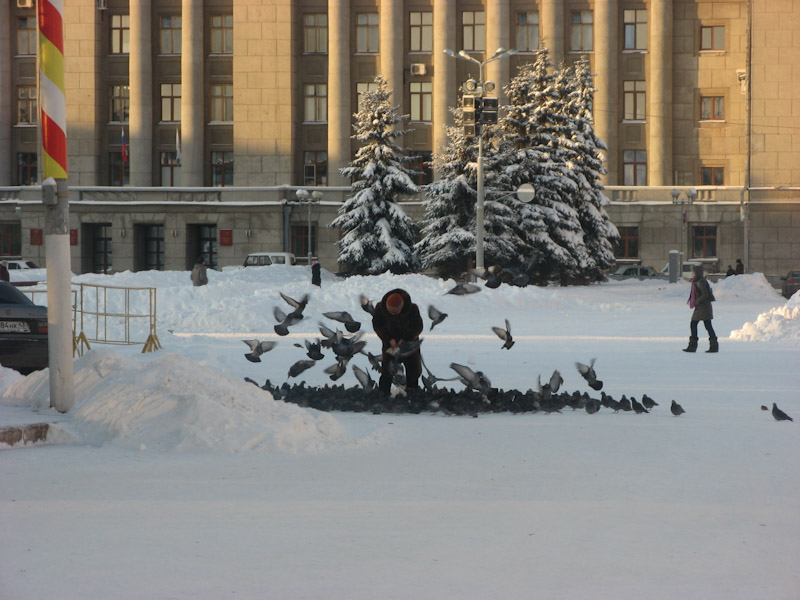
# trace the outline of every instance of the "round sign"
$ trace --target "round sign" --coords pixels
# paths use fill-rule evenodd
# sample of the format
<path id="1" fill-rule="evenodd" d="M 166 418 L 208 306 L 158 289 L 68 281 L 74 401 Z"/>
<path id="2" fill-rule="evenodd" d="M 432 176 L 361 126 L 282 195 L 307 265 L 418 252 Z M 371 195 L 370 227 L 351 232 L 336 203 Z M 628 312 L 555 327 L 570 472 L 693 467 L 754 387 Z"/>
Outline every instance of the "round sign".
<path id="1" fill-rule="evenodd" d="M 528 183 L 524 183 L 517 188 L 516 193 L 519 200 L 524 203 L 529 203 L 534 199 L 535 195 L 535 190 L 532 184 Z"/>

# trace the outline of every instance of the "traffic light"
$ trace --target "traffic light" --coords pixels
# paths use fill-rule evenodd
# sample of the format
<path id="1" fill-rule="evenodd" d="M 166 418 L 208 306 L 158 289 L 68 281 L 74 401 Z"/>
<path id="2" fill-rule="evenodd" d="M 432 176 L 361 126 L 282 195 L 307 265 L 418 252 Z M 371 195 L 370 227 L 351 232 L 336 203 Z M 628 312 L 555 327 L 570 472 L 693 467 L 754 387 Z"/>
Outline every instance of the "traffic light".
<path id="1" fill-rule="evenodd" d="M 480 122 L 482 124 L 498 124 L 498 97 L 482 97 L 481 107 Z"/>
<path id="2" fill-rule="evenodd" d="M 472 137 L 480 134 L 482 97 L 473 95 L 464 95 L 462 98 L 462 118 L 465 135 Z"/>

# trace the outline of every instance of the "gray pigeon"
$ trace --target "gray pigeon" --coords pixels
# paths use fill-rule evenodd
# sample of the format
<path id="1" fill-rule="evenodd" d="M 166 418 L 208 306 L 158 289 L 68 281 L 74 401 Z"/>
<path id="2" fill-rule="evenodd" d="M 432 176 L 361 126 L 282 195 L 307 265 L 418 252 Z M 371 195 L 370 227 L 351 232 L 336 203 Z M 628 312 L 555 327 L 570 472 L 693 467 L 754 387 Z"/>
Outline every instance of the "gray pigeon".
<path id="1" fill-rule="evenodd" d="M 301 314 L 299 317 L 290 315 L 286 315 L 279 307 L 274 307 L 273 314 L 278 323 L 274 327 L 275 333 L 281 336 L 286 336 L 289 332 L 288 328 L 299 322 L 303 318 Z"/>
<path id="2" fill-rule="evenodd" d="M 288 377 L 294 377 L 298 375 L 304 371 L 314 366 L 316 362 L 313 360 L 299 360 L 293 364 L 290 368 L 288 373 Z"/>
<path id="3" fill-rule="evenodd" d="M 645 394 L 643 394 L 642 397 L 642 405 L 647 409 L 651 409 L 655 406 L 658 406 L 658 403 Z"/>
<path id="4" fill-rule="evenodd" d="M 678 416 L 686 412 L 682 407 L 681 405 L 672 400 L 671 406 L 670 408 L 671 412 L 674 416 Z"/>
<path id="5" fill-rule="evenodd" d="M 587 381 L 590 387 L 596 391 L 600 391 L 603 386 L 603 382 L 597 379 L 597 376 L 593 366 L 596 360 L 594 357 L 588 365 L 577 362 L 575 364 L 582 377 Z"/>
<path id="6" fill-rule="evenodd" d="M 430 328 L 431 332 L 436 325 L 441 323 L 448 315 L 447 313 L 443 313 L 438 310 L 433 306 L 429 304 L 428 311 L 428 315 L 432 322 Z"/>
<path id="7" fill-rule="evenodd" d="M 321 360 L 324 356 L 321 352 L 321 342 L 317 342 L 313 343 L 308 340 L 305 340 L 305 346 L 307 350 L 307 355 L 310 359 L 315 360 Z"/>
<path id="8" fill-rule="evenodd" d="M 457 295 L 465 295 L 475 293 L 481 291 L 481 288 L 478 286 L 470 283 L 464 282 L 459 282 L 456 286 L 449 290 L 446 294 Z"/>
<path id="9" fill-rule="evenodd" d="M 347 365 L 349 361 L 349 357 L 346 359 L 337 359 L 337 362 L 323 370 L 326 374 L 330 375 L 330 379 L 334 381 L 338 380 L 346 371 Z"/>
<path id="10" fill-rule="evenodd" d="M 373 354 L 369 352 L 364 352 L 362 348 L 361 353 L 366 355 L 371 366 L 375 371 L 380 372 L 381 370 L 381 356 Z"/>
<path id="11" fill-rule="evenodd" d="M 620 409 L 627 412 L 633 410 L 630 400 L 624 395 L 620 399 L 619 403 Z"/>
<path id="12" fill-rule="evenodd" d="M 505 318 L 505 329 L 493 326 L 492 330 L 500 339 L 504 341 L 504 345 L 500 349 L 510 349 L 515 343 L 512 337 L 510 330 L 510 326 L 509 321 Z"/>
<path id="13" fill-rule="evenodd" d="M 780 409 L 777 407 L 776 403 L 773 403 L 772 408 L 772 414 L 776 421 L 782 421 L 787 420 L 793 422 L 792 418 Z"/>
<path id="14" fill-rule="evenodd" d="M 251 352 L 244 355 L 250 362 L 261 362 L 260 356 L 264 353 L 269 351 L 277 345 L 277 342 L 269 341 L 261 341 L 253 339 L 251 340 L 241 340 L 251 348 Z"/>
<path id="15" fill-rule="evenodd" d="M 552 396 L 552 390 L 549 383 L 542 385 L 541 380 L 540 374 L 537 378 L 537 390 L 541 401 L 545 402 L 549 402 Z"/>
<path id="16" fill-rule="evenodd" d="M 461 379 L 459 376 L 451 378 L 441 378 L 434 375 L 427 366 L 423 360 L 422 365 L 426 372 L 422 377 L 423 384 L 426 390 L 433 391 L 435 384 L 440 381 L 453 381 Z"/>
<path id="17" fill-rule="evenodd" d="M 354 365 L 352 369 L 357 379 L 364 389 L 368 391 L 375 389 L 375 383 L 367 372 Z"/>
<path id="18" fill-rule="evenodd" d="M 491 384 L 487 377 L 480 371 L 476 372 L 466 366 L 455 363 L 451 363 L 449 367 L 458 373 L 462 382 L 468 387 L 482 393 L 483 395 L 487 395 L 491 390 Z"/>
<path id="19" fill-rule="evenodd" d="M 500 275 L 496 266 L 491 266 L 485 269 L 476 269 L 478 268 L 469 269 L 470 273 L 486 281 L 485 287 L 492 289 L 498 288 L 501 283 Z"/>
<path id="20" fill-rule="evenodd" d="M 549 385 L 552 393 L 557 393 L 563 383 L 563 378 L 558 370 L 554 370 L 549 381 Z"/>
<path id="21" fill-rule="evenodd" d="M 641 403 L 637 401 L 635 397 L 632 396 L 630 400 L 633 411 L 637 414 L 647 413 L 649 412 Z"/>
<path id="22" fill-rule="evenodd" d="M 346 311 L 335 311 L 329 312 L 322 313 L 324 317 L 343 323 L 346 330 L 351 333 L 357 332 L 361 327 L 361 323 L 354 320 L 352 316 Z"/>
<path id="23" fill-rule="evenodd" d="M 280 296 L 294 309 L 288 316 L 289 316 L 297 321 L 302 320 L 303 316 L 303 312 L 309 300 L 309 295 L 306 294 L 298 301 L 280 292 L 279 291 Z"/>
<path id="24" fill-rule="evenodd" d="M 375 312 L 375 308 L 371 300 L 370 301 L 364 294 L 360 295 L 360 300 L 361 308 L 366 312 L 373 316 L 374 316 Z"/>

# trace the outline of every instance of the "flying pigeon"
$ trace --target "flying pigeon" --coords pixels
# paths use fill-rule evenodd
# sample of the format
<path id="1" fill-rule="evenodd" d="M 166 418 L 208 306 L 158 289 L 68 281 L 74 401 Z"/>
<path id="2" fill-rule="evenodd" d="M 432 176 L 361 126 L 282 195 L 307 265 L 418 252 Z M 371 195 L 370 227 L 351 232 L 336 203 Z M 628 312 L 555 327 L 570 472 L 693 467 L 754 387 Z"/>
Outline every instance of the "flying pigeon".
<path id="1" fill-rule="evenodd" d="M 304 318 L 302 314 L 307 304 L 310 296 L 306 294 L 298 301 L 286 295 L 279 291 L 280 296 L 294 309 L 289 316 L 298 321 Z"/>
<path id="2" fill-rule="evenodd" d="M 505 318 L 505 329 L 497 327 L 492 327 L 493 332 L 502 340 L 505 342 L 501 349 L 510 349 L 515 343 L 512 337 L 510 330 L 510 326 L 509 321 Z"/>
<path id="3" fill-rule="evenodd" d="M 777 407 L 776 403 L 773 403 L 772 408 L 772 414 L 776 421 L 782 421 L 787 420 L 793 422 L 792 418 L 780 409 Z"/>
<path id="4" fill-rule="evenodd" d="M 261 362 L 260 356 L 264 353 L 269 351 L 277 345 L 277 342 L 269 341 L 261 341 L 253 339 L 254 340 L 241 340 L 251 348 L 251 352 L 244 355 L 250 362 Z"/>
<path id="5" fill-rule="evenodd" d="M 346 371 L 347 365 L 349 361 L 349 357 L 346 359 L 337 359 L 337 362 L 323 370 L 326 374 L 330 375 L 330 379 L 334 381 L 338 380 Z"/>
<path id="6" fill-rule="evenodd" d="M 458 295 L 465 295 L 475 293 L 481 291 L 481 289 L 479 286 L 469 283 L 465 282 L 461 282 L 447 292 L 445 294 Z"/>
<path id="7" fill-rule="evenodd" d="M 354 320 L 352 316 L 346 311 L 335 311 L 329 312 L 322 313 L 324 317 L 343 323 L 346 330 L 351 333 L 357 332 L 361 328 L 361 323 Z"/>
<path id="8" fill-rule="evenodd" d="M 582 376 L 588 383 L 590 387 L 596 391 L 602 390 L 603 382 L 597 379 L 596 373 L 593 367 L 596 359 L 594 357 L 588 365 L 576 362 L 575 365 Z"/>
<path id="9" fill-rule="evenodd" d="M 557 393 L 563 383 L 563 378 L 558 370 L 554 370 L 549 381 L 549 385 L 552 393 Z"/>
<path id="10" fill-rule="evenodd" d="M 441 378 L 434 375 L 423 361 L 421 361 L 426 373 L 425 375 L 422 375 L 423 384 L 426 390 L 432 391 L 436 383 L 440 381 L 453 381 L 461 379 L 459 376 L 451 378 Z"/>
<path id="11" fill-rule="evenodd" d="M 369 391 L 375 388 L 375 383 L 367 372 L 354 365 L 352 369 L 357 379 L 362 386 L 365 390 Z"/>
<path id="12" fill-rule="evenodd" d="M 380 372 L 381 370 L 381 356 L 373 354 L 369 352 L 364 352 L 362 348 L 361 353 L 366 355 L 371 366 L 375 371 Z"/>
<path id="13" fill-rule="evenodd" d="M 315 362 L 314 360 L 299 360 L 293 364 L 290 368 L 288 373 L 288 377 L 294 377 L 298 375 L 304 371 L 314 366 Z"/>
<path id="14" fill-rule="evenodd" d="M 458 373 L 462 382 L 469 388 L 480 392 L 485 395 L 488 394 L 491 389 L 491 383 L 481 371 L 476 372 L 466 366 L 455 363 L 451 363 L 449 367 Z"/>
<path id="15" fill-rule="evenodd" d="M 542 401 L 547 402 L 551 399 L 552 394 L 552 390 L 549 383 L 542 385 L 541 380 L 540 374 L 537 378 L 537 389 L 539 396 Z"/>
<path id="16" fill-rule="evenodd" d="M 375 312 L 375 308 L 371 300 L 370 301 L 364 294 L 360 295 L 360 300 L 361 308 L 366 312 L 373 316 L 374 316 Z"/>
<path id="17" fill-rule="evenodd" d="M 642 405 L 647 409 L 651 409 L 655 406 L 658 406 L 658 403 L 645 394 L 643 394 L 642 397 Z"/>
<path id="18" fill-rule="evenodd" d="M 305 346 L 307 350 L 307 355 L 310 359 L 315 360 L 320 360 L 324 357 L 321 351 L 321 342 L 315 342 L 313 343 L 308 340 L 305 340 Z"/>
<path id="19" fill-rule="evenodd" d="M 273 315 L 278 323 L 273 327 L 277 335 L 284 336 L 288 335 L 290 326 L 294 325 L 302 319 L 302 315 L 298 316 L 292 316 L 294 313 L 287 315 L 278 307 L 273 307 Z"/>
<path id="20" fill-rule="evenodd" d="M 672 401 L 670 409 L 672 413 L 674 416 L 678 416 L 686 412 L 682 407 L 682 406 L 677 403 L 673 400 Z"/>
<path id="21" fill-rule="evenodd" d="M 501 280 L 496 266 L 491 266 L 486 269 L 478 269 L 474 268 L 469 270 L 470 273 L 486 281 L 485 287 L 492 289 L 499 287 Z"/>
<path id="22" fill-rule="evenodd" d="M 438 310 L 433 306 L 429 304 L 428 311 L 428 315 L 432 322 L 430 328 L 431 332 L 435 326 L 443 321 L 448 315 L 447 313 L 443 313 Z"/>
<path id="23" fill-rule="evenodd" d="M 356 334 L 349 338 L 345 337 L 340 331 L 337 331 L 331 341 L 331 348 L 339 360 L 344 359 L 348 360 L 355 354 L 360 352 L 366 345 L 366 341 L 362 340 L 363 333 Z"/>

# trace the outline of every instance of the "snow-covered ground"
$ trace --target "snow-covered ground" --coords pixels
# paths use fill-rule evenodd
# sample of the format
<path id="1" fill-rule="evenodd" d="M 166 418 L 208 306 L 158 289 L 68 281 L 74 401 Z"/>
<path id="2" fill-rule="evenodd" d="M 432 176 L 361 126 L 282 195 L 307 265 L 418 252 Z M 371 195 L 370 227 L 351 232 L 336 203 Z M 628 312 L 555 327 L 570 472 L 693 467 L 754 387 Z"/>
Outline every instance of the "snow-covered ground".
<path id="1" fill-rule="evenodd" d="M 444 295 L 455 283 L 418 276 L 337 279 L 325 272 L 321 289 L 312 287 L 307 268 L 277 266 L 209 273 L 210 285 L 193 289 L 186 271 L 80 275 L 75 282 L 158 288 L 158 332 L 163 350 L 141 355 L 141 346 L 96 346 L 75 364 L 75 407 L 64 416 L 50 410 L 47 371 L 24 377 L 0 367 L 0 425 L 55 421 L 52 443 L 0 451 L 0 597 L 21 599 L 420 598 L 674 599 L 679 598 L 796 600 L 800 595 L 800 430 L 797 423 L 776 421 L 759 407 L 773 403 L 799 418 L 800 296 L 786 301 L 758 274 L 732 277 L 713 284 L 720 354 L 706 354 L 702 325 L 700 353 L 683 353 L 689 329 L 688 282 L 628 281 L 574 288 L 501 288 L 467 296 Z M 346 310 L 364 323 L 370 352 L 380 348 L 357 298 L 362 293 L 375 301 L 396 285 L 406 288 L 425 314 L 430 303 L 450 316 L 432 332 L 425 330 L 422 348 L 426 364 L 437 376 L 452 376 L 451 361 L 482 370 L 496 387 L 527 390 L 559 368 L 567 391 L 590 391 L 573 366 L 597 357 L 596 370 L 612 397 L 649 395 L 661 404 L 649 414 L 567 411 L 561 414 L 482 414 L 478 418 L 417 415 L 321 413 L 276 401 L 243 378 L 283 383 L 290 365 L 306 356 L 295 344 L 317 337 L 323 311 Z M 278 291 L 294 298 L 311 293 L 305 319 L 284 339 L 272 334 L 274 305 L 288 310 Z M 278 339 L 279 345 L 256 364 L 245 361 L 245 338 Z M 329 357 L 297 378 L 315 386 L 330 383 L 322 369 L 335 361 Z M 508 351 L 491 331 L 509 319 L 516 344 Z M 688 411 L 676 419 L 668 410 L 673 398 Z M 351 371 L 336 383 L 357 385 Z M 367 369 L 366 356 L 351 361 Z"/>

